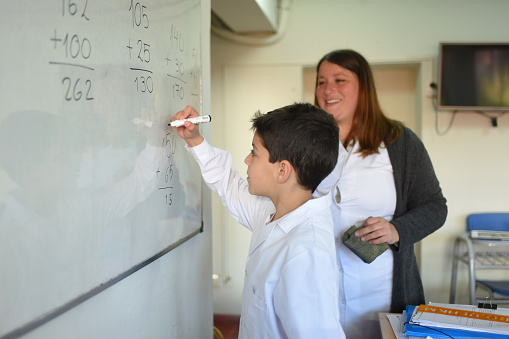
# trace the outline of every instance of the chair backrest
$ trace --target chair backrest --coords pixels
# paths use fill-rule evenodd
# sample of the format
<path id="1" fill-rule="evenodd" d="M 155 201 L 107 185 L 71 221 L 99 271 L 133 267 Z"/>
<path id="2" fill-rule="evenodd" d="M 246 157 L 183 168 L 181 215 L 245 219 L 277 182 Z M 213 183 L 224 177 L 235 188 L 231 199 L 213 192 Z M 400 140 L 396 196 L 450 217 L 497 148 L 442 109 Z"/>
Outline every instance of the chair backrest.
<path id="1" fill-rule="evenodd" d="M 467 216 L 467 231 L 476 230 L 480 230 L 503 231 L 509 231 L 509 213 L 475 213 Z"/>

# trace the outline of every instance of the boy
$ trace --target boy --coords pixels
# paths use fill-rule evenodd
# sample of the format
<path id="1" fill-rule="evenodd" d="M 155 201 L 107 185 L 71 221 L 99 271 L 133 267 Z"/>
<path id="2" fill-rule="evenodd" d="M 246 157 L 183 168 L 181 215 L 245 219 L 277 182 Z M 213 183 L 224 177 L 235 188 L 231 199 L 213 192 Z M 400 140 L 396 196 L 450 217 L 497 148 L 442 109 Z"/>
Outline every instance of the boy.
<path id="1" fill-rule="evenodd" d="M 313 200 L 312 194 L 318 185 L 334 168 L 337 160 L 339 143 L 338 128 L 332 116 L 319 108 L 310 104 L 299 103 L 277 109 L 264 115 L 257 113 L 251 122 L 254 132 L 253 149 L 244 161 L 248 165 L 247 180 L 242 179 L 238 173 L 231 170 L 231 154 L 211 147 L 200 134 L 198 127 L 189 122 L 177 128 L 178 133 L 187 143 L 187 148 L 199 164 L 205 182 L 219 197 L 234 218 L 253 232 L 248 257 L 246 261 L 246 275 L 244 280 L 239 338 L 345 338 L 339 319 L 338 294 L 339 287 L 332 219 L 330 208 L 331 198 L 329 194 Z M 188 105 L 184 110 L 177 113 L 172 120 L 198 116 L 197 112 Z"/>

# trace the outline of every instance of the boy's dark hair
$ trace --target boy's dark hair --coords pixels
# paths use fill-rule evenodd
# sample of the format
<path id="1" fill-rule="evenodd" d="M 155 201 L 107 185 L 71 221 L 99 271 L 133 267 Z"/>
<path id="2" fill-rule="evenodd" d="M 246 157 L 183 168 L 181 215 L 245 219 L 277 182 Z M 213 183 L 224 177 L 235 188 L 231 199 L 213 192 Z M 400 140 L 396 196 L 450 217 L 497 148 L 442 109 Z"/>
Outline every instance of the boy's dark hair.
<path id="1" fill-rule="evenodd" d="M 286 160 L 292 165 L 296 172 L 299 184 L 313 192 L 324 178 L 333 170 L 337 162 L 339 143 L 339 127 L 332 116 L 320 108 L 309 103 L 295 103 L 264 114 L 257 112 L 252 120 L 252 129 L 258 133 L 265 147 L 269 153 L 269 160 L 272 164 L 278 161 Z"/>

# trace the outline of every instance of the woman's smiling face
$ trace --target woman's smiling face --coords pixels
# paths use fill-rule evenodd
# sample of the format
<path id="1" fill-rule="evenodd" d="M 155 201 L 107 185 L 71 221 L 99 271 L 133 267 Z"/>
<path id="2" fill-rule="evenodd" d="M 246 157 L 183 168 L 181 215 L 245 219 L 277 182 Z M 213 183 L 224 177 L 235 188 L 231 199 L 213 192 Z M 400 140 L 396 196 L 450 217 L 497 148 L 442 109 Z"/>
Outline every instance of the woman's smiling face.
<path id="1" fill-rule="evenodd" d="M 325 60 L 319 67 L 317 80 L 316 97 L 319 106 L 333 116 L 340 127 L 350 127 L 357 107 L 359 90 L 359 82 L 356 74 L 336 64 Z"/>

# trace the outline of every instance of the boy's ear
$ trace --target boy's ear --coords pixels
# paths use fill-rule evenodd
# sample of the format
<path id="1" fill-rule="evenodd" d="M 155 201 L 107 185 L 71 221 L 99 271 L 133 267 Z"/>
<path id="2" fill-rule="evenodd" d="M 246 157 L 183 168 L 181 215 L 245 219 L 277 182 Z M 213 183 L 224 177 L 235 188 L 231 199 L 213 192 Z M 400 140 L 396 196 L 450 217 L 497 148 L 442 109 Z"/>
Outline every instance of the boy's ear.
<path id="1" fill-rule="evenodd" d="M 278 173 L 277 174 L 279 183 L 285 183 L 291 177 L 293 170 L 293 166 L 286 160 L 284 160 L 279 163 Z"/>

